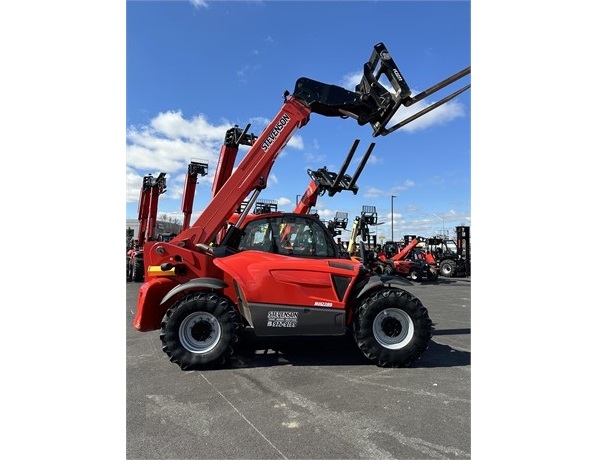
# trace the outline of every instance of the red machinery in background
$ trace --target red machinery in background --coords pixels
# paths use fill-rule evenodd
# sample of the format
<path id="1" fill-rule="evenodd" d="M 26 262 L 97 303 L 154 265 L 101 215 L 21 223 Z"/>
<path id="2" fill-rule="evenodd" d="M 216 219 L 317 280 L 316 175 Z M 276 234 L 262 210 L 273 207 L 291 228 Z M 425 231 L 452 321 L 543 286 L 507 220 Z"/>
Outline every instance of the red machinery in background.
<path id="1" fill-rule="evenodd" d="M 385 245 L 379 256 L 381 260 L 386 261 L 393 265 L 388 268 L 393 268 L 395 272 L 402 276 L 409 277 L 414 281 L 420 281 L 425 278 L 431 281 L 437 280 L 439 276 L 438 271 L 438 265 L 432 254 L 423 248 L 418 247 L 425 239 L 414 235 L 404 235 L 405 246 L 396 254 L 392 254 L 393 250 L 388 249 L 395 247 L 393 241 L 389 244 Z M 393 271 L 389 269 L 385 272 L 390 273 Z"/>
<path id="2" fill-rule="evenodd" d="M 143 247 L 145 243 L 154 240 L 156 229 L 159 196 L 166 191 L 166 174 L 162 172 L 155 178 L 151 174 L 144 176 L 141 188 L 138 209 L 139 229 L 137 238 L 130 241 L 131 246 L 127 249 L 126 262 L 126 281 L 142 282 L 144 279 Z"/>
<path id="3" fill-rule="evenodd" d="M 189 228 L 192 213 L 198 175 L 203 176 L 207 175 L 208 167 L 207 162 L 191 160 L 188 166 L 187 174 L 185 178 L 185 183 L 183 191 L 182 204 L 183 222 L 181 230 L 185 230 Z"/>
<path id="4" fill-rule="evenodd" d="M 439 266 L 439 271 L 441 275 L 447 277 L 470 276 L 471 272 L 470 233 L 470 226 L 456 226 L 456 241 L 443 237 L 428 238 L 427 243 L 427 248 L 429 252 L 433 254 Z"/>
<path id="5" fill-rule="evenodd" d="M 352 159 L 360 141 L 356 138 L 339 172 L 337 173 L 329 171 L 326 166 L 315 171 L 308 169 L 307 171 L 312 180 L 294 209 L 294 213 L 301 214 L 309 214 L 311 210 L 316 204 L 318 197 L 326 193 L 331 197 L 343 190 L 350 190 L 356 195 L 358 191 L 358 187 L 356 183 L 361 173 L 373 150 L 375 143 L 371 143 L 360 162 L 357 168 L 352 176 L 347 174 L 346 171 Z"/>

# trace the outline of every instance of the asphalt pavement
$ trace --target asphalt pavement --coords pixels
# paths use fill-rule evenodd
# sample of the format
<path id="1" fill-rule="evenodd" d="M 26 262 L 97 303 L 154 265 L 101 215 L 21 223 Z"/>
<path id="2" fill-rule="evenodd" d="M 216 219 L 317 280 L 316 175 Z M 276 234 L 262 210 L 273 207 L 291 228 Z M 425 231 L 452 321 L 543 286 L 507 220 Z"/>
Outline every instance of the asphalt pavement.
<path id="1" fill-rule="evenodd" d="M 427 307 L 435 329 L 429 348 L 410 368 L 389 369 L 377 367 L 365 358 L 350 337 L 328 338 L 305 338 L 293 340 L 243 341 L 244 346 L 225 369 L 185 372 L 171 362 L 162 350 L 158 331 L 139 333 L 132 326 L 140 283 L 127 282 L 126 294 L 126 459 L 458 459 L 471 457 L 471 278 L 439 278 L 436 282 L 422 281 L 408 288 Z"/>

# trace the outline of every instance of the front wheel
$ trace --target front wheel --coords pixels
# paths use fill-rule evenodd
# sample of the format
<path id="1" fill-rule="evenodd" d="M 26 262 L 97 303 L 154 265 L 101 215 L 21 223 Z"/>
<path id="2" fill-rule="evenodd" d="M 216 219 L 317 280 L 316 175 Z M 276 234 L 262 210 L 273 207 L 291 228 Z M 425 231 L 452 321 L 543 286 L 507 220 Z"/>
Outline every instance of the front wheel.
<path id="1" fill-rule="evenodd" d="M 428 315 L 428 311 L 422 304 L 420 300 L 408 292 L 397 288 L 390 288 L 375 292 L 362 302 L 356 314 L 354 326 L 354 336 L 357 344 L 365 356 L 381 367 L 407 367 L 417 360 L 427 348 L 432 335 L 432 322 Z"/>
<path id="2" fill-rule="evenodd" d="M 238 341 L 240 326 L 240 317 L 234 305 L 227 297 L 215 292 L 200 291 L 187 295 L 173 305 L 166 313 L 162 321 L 160 338 L 163 344 L 162 350 L 170 357 L 170 361 L 178 365 L 183 370 L 193 370 L 208 369 L 224 365 L 233 352 L 233 345 Z"/>
<path id="3" fill-rule="evenodd" d="M 420 269 L 415 267 L 416 268 L 412 268 L 409 273 L 410 278 L 414 281 L 420 281 L 422 280 L 423 274 L 421 270 Z"/>

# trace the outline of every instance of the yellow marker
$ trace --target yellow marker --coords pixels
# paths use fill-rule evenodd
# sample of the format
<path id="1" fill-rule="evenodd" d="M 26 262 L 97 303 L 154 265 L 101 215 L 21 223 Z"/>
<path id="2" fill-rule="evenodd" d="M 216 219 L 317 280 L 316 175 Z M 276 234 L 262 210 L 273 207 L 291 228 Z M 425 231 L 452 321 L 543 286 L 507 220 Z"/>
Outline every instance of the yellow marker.
<path id="1" fill-rule="evenodd" d="M 174 267 L 169 270 L 165 271 L 162 270 L 160 266 L 149 266 L 148 269 L 147 275 L 150 276 L 175 276 Z"/>

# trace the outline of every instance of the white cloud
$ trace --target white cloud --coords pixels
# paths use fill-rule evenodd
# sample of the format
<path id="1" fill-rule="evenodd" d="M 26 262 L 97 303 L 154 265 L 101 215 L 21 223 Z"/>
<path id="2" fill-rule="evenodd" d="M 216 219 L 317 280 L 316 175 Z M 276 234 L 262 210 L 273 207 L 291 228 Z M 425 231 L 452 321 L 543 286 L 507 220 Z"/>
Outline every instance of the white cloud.
<path id="1" fill-rule="evenodd" d="M 201 8 L 199 7 L 208 8 L 208 4 L 207 0 L 190 0 L 191 5 L 192 5 L 196 8 Z"/>
<path id="2" fill-rule="evenodd" d="M 143 175 L 166 173 L 167 189 L 165 196 L 175 199 L 182 196 L 187 167 L 191 160 L 208 162 L 208 174 L 196 186 L 211 188 L 219 159 L 220 150 L 224 140 L 226 131 L 235 125 L 231 121 L 223 120 L 218 124 L 211 123 L 203 113 L 186 120 L 181 111 L 167 111 L 159 114 L 145 126 L 131 126 L 127 131 L 126 162 L 126 202 L 138 201 Z M 301 136 L 295 136 L 288 142 L 287 147 L 299 150 L 304 148 Z M 248 146 L 240 145 L 236 163 L 244 157 L 249 150 Z M 267 125 L 265 117 L 252 117 L 252 125 Z M 268 180 L 271 185 L 277 183 L 277 178 L 271 174 Z M 257 135 L 253 130 L 249 129 L 250 133 Z"/>
<path id="3" fill-rule="evenodd" d="M 298 150 L 302 150 L 304 149 L 304 145 L 302 137 L 296 134 L 288 141 L 287 146 Z"/>
<path id="4" fill-rule="evenodd" d="M 369 199 L 376 199 L 383 196 L 389 196 L 394 195 L 399 196 L 401 192 L 406 190 L 414 186 L 415 182 L 411 180 L 405 180 L 402 185 L 393 186 L 388 189 L 381 189 L 374 187 L 369 186 L 364 190 L 363 194 L 364 198 Z"/>

